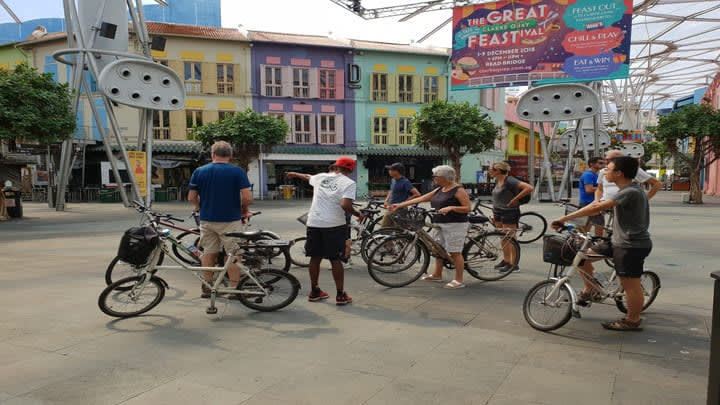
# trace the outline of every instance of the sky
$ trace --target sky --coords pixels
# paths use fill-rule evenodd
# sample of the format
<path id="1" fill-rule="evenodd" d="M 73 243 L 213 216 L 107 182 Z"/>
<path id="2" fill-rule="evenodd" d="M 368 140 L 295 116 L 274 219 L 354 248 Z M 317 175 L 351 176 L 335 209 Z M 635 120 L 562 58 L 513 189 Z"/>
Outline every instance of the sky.
<path id="1" fill-rule="evenodd" d="M 362 39 L 402 43 L 406 44 L 419 39 L 451 16 L 451 11 L 447 10 L 422 14 L 406 22 L 398 23 L 399 17 L 370 20 L 365 20 L 329 0 L 222 0 L 222 26 L 229 28 L 237 28 L 240 23 L 245 29 L 304 34 L 327 35 L 331 31 L 335 37 L 353 39 Z M 63 17 L 62 0 L 4 0 L 22 20 L 51 17 Z M 451 41 L 450 23 L 444 29 L 429 39 L 425 43 L 434 46 L 450 47 Z M 412 3 L 417 0 L 365 0 L 362 4 L 369 8 L 398 4 Z M 4 9 L 0 8 L 0 23 L 12 21 Z M 156 4 L 151 0 L 142 0 L 148 4 Z"/>

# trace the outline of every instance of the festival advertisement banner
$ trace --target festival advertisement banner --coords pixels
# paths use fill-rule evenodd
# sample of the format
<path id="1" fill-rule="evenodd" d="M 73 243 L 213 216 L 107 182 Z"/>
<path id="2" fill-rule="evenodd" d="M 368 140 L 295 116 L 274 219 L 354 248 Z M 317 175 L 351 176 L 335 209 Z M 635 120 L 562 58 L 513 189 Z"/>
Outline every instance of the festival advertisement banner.
<path id="1" fill-rule="evenodd" d="M 453 8 L 453 39 L 451 85 L 453 90 L 459 90 L 488 87 L 501 87 L 533 84 L 564 83 L 627 78 L 629 74 L 629 59 L 631 26 L 633 5 L 631 0 L 506 0 L 496 2 Z"/>

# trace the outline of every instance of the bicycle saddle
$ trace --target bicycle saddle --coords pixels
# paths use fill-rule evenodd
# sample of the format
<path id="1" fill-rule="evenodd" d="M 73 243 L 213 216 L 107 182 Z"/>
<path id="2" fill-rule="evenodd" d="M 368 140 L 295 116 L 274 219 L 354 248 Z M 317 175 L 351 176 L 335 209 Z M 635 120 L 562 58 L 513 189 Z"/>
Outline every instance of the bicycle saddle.
<path id="1" fill-rule="evenodd" d="M 259 230 L 251 230 L 253 231 L 231 232 L 224 234 L 229 237 L 233 237 L 240 238 L 248 240 L 256 240 L 260 238 L 261 238 L 261 233 L 263 233 Z"/>

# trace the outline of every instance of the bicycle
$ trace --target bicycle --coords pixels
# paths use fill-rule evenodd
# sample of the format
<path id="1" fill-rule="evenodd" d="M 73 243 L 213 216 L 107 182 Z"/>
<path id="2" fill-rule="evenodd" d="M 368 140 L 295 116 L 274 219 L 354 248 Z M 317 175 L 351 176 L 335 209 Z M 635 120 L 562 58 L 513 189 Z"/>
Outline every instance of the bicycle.
<path id="1" fill-rule="evenodd" d="M 358 222 L 353 218 L 350 226 L 351 236 L 351 255 L 356 255 L 362 251 L 362 246 L 365 240 L 379 223 L 382 217 L 376 217 L 382 211 L 378 208 L 383 205 L 383 201 L 371 199 L 367 201 L 366 206 L 358 209 L 364 216 L 362 220 Z M 305 255 L 305 247 L 306 235 L 292 240 L 290 247 L 290 259 L 295 266 L 302 267 L 308 267 L 310 258 Z M 307 219 L 307 212 L 296 219 L 305 226 Z M 354 207 L 361 207 L 361 204 L 353 203 Z"/>
<path id="2" fill-rule="evenodd" d="M 404 229 L 401 233 L 384 237 L 377 244 L 369 255 L 368 264 L 368 271 L 373 280 L 382 285 L 393 288 L 405 286 L 415 281 L 427 272 L 431 255 L 445 259 L 445 268 L 454 268 L 449 254 L 424 228 L 437 228 L 434 224 L 427 225 L 425 218 L 436 211 L 411 206 L 407 210 L 395 213 L 392 220 Z M 503 258 L 503 247 L 510 244 L 512 250 L 511 254 L 514 259 L 512 265 L 518 265 L 520 257 L 520 248 L 516 241 L 503 232 L 483 230 L 469 235 L 461 253 L 465 261 L 465 271 L 475 278 L 486 281 L 495 281 L 507 276 L 512 272 L 499 270 L 495 267 Z"/>
<path id="3" fill-rule="evenodd" d="M 159 254 L 168 252 L 168 245 L 183 245 L 166 230 L 158 230 L 158 223 L 151 221 L 149 228 L 156 232 L 157 240 L 149 255 L 147 264 L 141 267 L 136 275 L 121 279 L 107 286 L 101 293 L 98 299 L 98 305 L 103 313 L 114 317 L 125 318 L 141 315 L 158 305 L 164 297 L 168 283 L 155 274 L 161 270 L 190 271 L 210 290 L 210 304 L 206 310 L 207 314 L 216 314 L 218 309 L 215 305 L 217 294 L 234 295 L 245 306 L 260 311 L 274 311 L 285 307 L 294 301 L 300 291 L 300 282 L 292 275 L 286 271 L 272 268 L 263 268 L 263 250 L 281 249 L 287 252 L 288 242 L 280 240 L 262 240 L 261 231 L 229 232 L 226 236 L 240 239 L 223 267 L 199 267 L 191 266 L 172 256 L 167 256 L 179 266 L 168 266 L 158 265 Z M 229 267 L 233 263 L 239 266 L 242 275 L 236 288 L 222 287 Z M 218 273 L 211 285 L 201 274 L 206 271 Z M 242 263 L 237 259 L 242 255 Z"/>
<path id="4" fill-rule="evenodd" d="M 179 243 L 171 243 L 171 249 L 175 257 L 186 264 L 199 267 L 201 263 L 200 257 L 202 253 L 202 248 L 198 247 L 199 237 L 199 230 L 183 228 L 174 225 L 173 221 L 183 222 L 183 220 L 172 215 L 155 212 L 148 209 L 141 203 L 133 200 L 132 205 L 142 216 L 141 224 L 149 225 L 154 223 L 156 227 L 163 226 L 186 230 L 173 239 Z M 143 265 L 137 265 L 125 262 L 117 254 L 109 264 L 105 273 L 105 279 L 107 286 L 120 279 L 140 274 Z M 290 265 L 290 254 L 289 249 L 271 249 L 267 248 L 260 252 L 252 252 L 256 255 L 262 254 L 265 265 L 280 268 L 284 271 L 289 271 Z M 187 242 L 183 242 L 183 238 L 188 235 L 198 235 L 193 244 L 197 248 L 196 252 L 190 252 Z M 280 240 L 277 235 L 268 231 L 260 230 L 260 240 Z M 221 267 L 226 257 L 224 248 L 218 256 L 218 263 Z M 163 264 L 165 252 L 161 252 L 157 265 Z M 199 223 L 197 212 L 193 212 L 192 216 Z M 249 227 L 249 220 L 243 219 L 243 224 Z M 253 212 L 253 216 L 260 215 L 261 211 Z"/>
<path id="5" fill-rule="evenodd" d="M 557 237 L 549 235 L 544 238 L 543 260 L 554 265 L 554 276 L 538 283 L 529 290 L 523 301 L 523 315 L 530 326 L 541 331 L 551 331 L 563 326 L 573 317 L 580 318 L 580 306 L 590 307 L 594 303 L 602 303 L 608 299 L 612 300 L 620 311 L 626 313 L 625 295 L 614 268 L 608 276 L 598 271 L 592 279 L 579 269 L 586 259 L 605 258 L 605 256 L 585 253 L 594 239 L 589 233 L 584 234 L 571 225 L 565 225 L 561 231 L 568 231 L 570 236 L 563 239 L 562 244 L 545 242 Z M 659 276 L 651 271 L 643 271 L 640 277 L 644 295 L 643 312 L 654 302 L 661 286 Z M 578 302 L 578 295 L 570 282 L 570 278 L 578 273 L 585 280 L 590 281 L 596 291 L 591 302 Z M 569 255 L 566 251 L 572 251 L 575 255 Z M 571 266 L 566 273 L 565 266 Z"/>
<path id="6" fill-rule="evenodd" d="M 544 216 L 537 212 L 531 211 L 527 211 L 520 214 L 517 230 L 514 230 L 517 241 L 521 244 L 529 244 L 541 238 L 547 232 L 547 221 Z M 482 212 L 481 207 L 488 209 L 492 212 L 493 207 L 485 204 L 485 202 L 491 202 L 482 200 L 473 195 L 470 197 L 477 200 L 473 208 L 473 212 L 479 215 L 486 215 Z M 490 221 L 494 224 L 494 221 Z"/>

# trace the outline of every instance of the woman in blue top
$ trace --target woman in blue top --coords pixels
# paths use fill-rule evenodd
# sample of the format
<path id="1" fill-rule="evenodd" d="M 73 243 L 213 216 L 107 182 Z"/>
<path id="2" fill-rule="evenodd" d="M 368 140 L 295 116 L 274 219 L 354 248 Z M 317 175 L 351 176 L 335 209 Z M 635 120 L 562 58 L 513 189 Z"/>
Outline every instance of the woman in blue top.
<path id="1" fill-rule="evenodd" d="M 464 260 L 462 256 L 462 251 L 469 224 L 467 215 L 471 210 L 471 203 L 467 192 L 461 185 L 455 182 L 456 176 L 455 170 L 449 166 L 444 165 L 433 168 L 432 173 L 433 180 L 438 187 L 432 191 L 421 196 L 390 206 L 390 210 L 394 212 L 399 208 L 430 201 L 432 208 L 437 209 L 437 214 L 433 218 L 433 222 L 437 227 L 435 231 L 435 238 L 445 249 L 449 254 L 455 268 L 455 278 L 443 287 L 449 289 L 456 289 L 466 287 L 463 282 L 464 268 Z M 437 257 L 433 274 L 427 274 L 421 278 L 428 281 L 442 281 L 442 273 L 444 266 L 444 259 Z"/>

